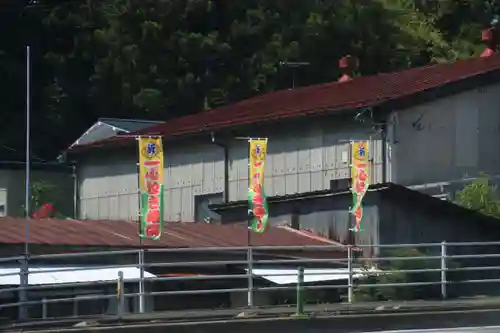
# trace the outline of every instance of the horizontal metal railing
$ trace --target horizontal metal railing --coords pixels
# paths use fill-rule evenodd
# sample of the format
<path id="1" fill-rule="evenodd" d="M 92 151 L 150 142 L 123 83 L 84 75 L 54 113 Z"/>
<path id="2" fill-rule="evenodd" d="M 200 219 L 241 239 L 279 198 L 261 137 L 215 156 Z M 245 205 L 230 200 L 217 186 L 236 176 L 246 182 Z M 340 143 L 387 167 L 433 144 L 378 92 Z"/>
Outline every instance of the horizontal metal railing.
<path id="1" fill-rule="evenodd" d="M 442 243 L 340 246 L 336 245 L 314 246 L 277 246 L 181 248 L 167 248 L 33 255 L 28 258 L 21 256 L 0 258 L 0 265 L 18 269 L 19 272 L 0 273 L 0 282 L 5 285 L 0 291 L 0 299 L 7 300 L 0 303 L 0 310 L 15 309 L 19 312 L 19 318 L 24 320 L 31 316 L 29 311 L 41 313 L 40 317 L 44 319 L 62 316 L 50 309 L 52 304 L 71 303 L 75 309 L 85 301 L 112 301 L 117 303 L 111 306 L 112 314 L 103 311 L 96 315 L 121 317 L 125 314 L 126 303 L 131 300 L 139 305 L 133 310 L 142 313 L 156 309 L 146 309 L 146 300 L 153 298 L 196 295 L 237 294 L 246 294 L 246 307 L 255 307 L 254 294 L 273 292 L 296 292 L 296 303 L 303 307 L 303 292 L 319 290 L 336 290 L 340 298 L 346 297 L 348 303 L 358 302 L 354 294 L 360 290 L 438 286 L 440 299 L 450 298 L 449 289 L 455 285 L 500 284 L 500 274 L 494 275 L 500 268 L 500 242 L 467 242 L 451 243 Z M 95 269 L 113 269 L 117 271 L 116 279 L 104 281 L 30 284 L 30 280 L 39 274 L 76 273 Z M 192 260 L 175 262 L 162 259 L 162 254 L 181 254 L 187 253 L 205 255 L 232 255 L 226 260 Z M 286 251 L 332 251 L 332 258 L 297 257 L 295 252 L 291 258 L 286 258 Z M 213 274 L 174 276 L 172 269 L 214 270 Z M 267 269 L 283 268 L 285 264 L 295 272 L 277 272 L 258 277 L 254 272 L 261 266 Z M 391 280 L 392 276 L 405 274 L 409 277 L 432 272 L 432 280 L 420 280 L 413 278 L 400 282 Z M 85 258 L 115 258 L 114 264 L 92 264 L 84 266 Z M 430 252 L 421 252 L 417 255 L 399 255 L 389 252 L 400 249 L 425 249 Z M 30 265 L 51 267 L 51 260 L 61 266 L 61 259 L 74 263 L 65 267 L 56 267 L 30 271 Z M 184 288 L 173 290 L 170 284 L 179 282 L 197 284 L 198 289 Z M 307 266 L 329 266 L 329 271 L 310 273 L 303 270 Z M 403 262 L 425 261 L 430 267 L 401 267 Z M 137 268 L 140 276 L 124 277 L 123 271 L 128 268 Z M 283 286 L 272 282 L 272 278 L 294 277 L 292 283 L 290 279 Z M 339 275 L 343 277 L 329 282 L 319 277 Z M 378 256 L 365 256 L 363 251 L 377 249 Z M 205 283 L 213 283 L 232 280 L 234 286 L 227 282 L 211 288 Z M 67 291 L 76 288 L 82 291 L 73 291 L 73 295 L 59 295 L 59 291 Z M 10 284 L 1 280 L 13 276 L 20 277 Z M 264 283 L 256 283 L 267 277 L 271 281 Z M 318 281 L 308 281 L 304 278 L 314 277 Z M 362 268 L 369 262 L 373 269 Z M 146 275 L 150 272 L 159 271 L 152 277 Z M 78 317 L 79 313 L 75 310 L 70 316 Z M 463 274 L 458 278 L 452 278 L 452 274 Z M 333 271 L 331 266 L 336 266 L 339 271 Z M 123 258 L 127 258 L 128 262 L 120 263 Z M 398 268 L 394 268 L 394 263 L 400 263 Z M 171 276 L 162 276 L 165 271 Z M 273 251 L 281 251 L 278 256 Z M 32 293 L 42 293 L 43 297 Z M 272 254 L 276 259 L 269 259 Z"/>

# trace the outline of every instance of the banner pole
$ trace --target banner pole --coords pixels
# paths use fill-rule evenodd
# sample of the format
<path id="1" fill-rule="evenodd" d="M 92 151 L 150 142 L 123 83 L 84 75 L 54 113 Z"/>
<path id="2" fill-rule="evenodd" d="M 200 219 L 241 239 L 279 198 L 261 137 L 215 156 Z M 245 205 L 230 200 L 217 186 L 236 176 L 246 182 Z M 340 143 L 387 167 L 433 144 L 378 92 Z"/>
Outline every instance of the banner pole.
<path id="1" fill-rule="evenodd" d="M 137 171 L 138 191 L 137 189 L 138 199 L 137 203 L 138 205 L 138 221 L 139 231 L 138 233 L 140 248 L 138 256 L 138 262 L 140 275 L 139 282 L 139 313 L 145 313 L 144 306 L 144 250 L 142 233 L 143 233 L 142 227 L 141 212 L 141 201 L 140 178 L 140 153 L 138 148 L 136 147 L 137 151 L 137 161 L 136 165 Z M 139 144 L 140 136 L 135 136 L 136 141 L 138 147 Z"/>
<path id="2" fill-rule="evenodd" d="M 30 92 L 31 78 L 30 66 L 31 60 L 31 51 L 30 46 L 26 46 L 26 111 L 26 149 L 25 156 L 26 154 L 25 175 L 25 228 L 24 261 L 21 266 L 20 285 L 21 283 L 20 297 L 21 305 L 19 308 L 19 317 L 22 321 L 28 319 L 28 314 L 27 305 L 22 302 L 28 301 L 28 297 L 26 289 L 29 284 L 28 280 L 29 268 L 29 235 L 30 201 L 30 191 L 31 181 L 30 177 L 31 149 L 30 145 L 31 137 L 30 138 L 31 130 L 31 90 Z"/>
<path id="3" fill-rule="evenodd" d="M 248 289 L 247 304 L 249 308 L 253 308 L 253 251 L 251 239 L 251 212 L 249 204 L 247 199 L 248 210 L 247 217 L 247 226 L 246 230 L 247 236 L 247 245 L 248 249 L 247 253 L 248 267 L 248 275 L 249 273 L 248 282 Z M 247 138 L 247 149 L 248 163 L 247 167 L 248 185 L 250 189 L 251 176 L 250 171 L 250 144 L 251 138 Z"/>

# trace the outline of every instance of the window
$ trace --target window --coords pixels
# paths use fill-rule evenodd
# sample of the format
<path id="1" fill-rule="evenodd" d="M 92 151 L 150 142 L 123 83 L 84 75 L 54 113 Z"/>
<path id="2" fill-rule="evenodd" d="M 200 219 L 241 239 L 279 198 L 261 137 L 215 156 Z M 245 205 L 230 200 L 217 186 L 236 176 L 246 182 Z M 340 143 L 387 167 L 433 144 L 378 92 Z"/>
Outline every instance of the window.
<path id="1" fill-rule="evenodd" d="M 222 193 L 213 193 L 215 194 L 197 195 L 195 197 L 195 221 L 197 222 L 206 221 L 207 223 L 215 221 L 220 221 L 220 216 L 216 213 L 210 210 L 209 206 L 213 204 L 217 204 L 222 203 L 223 196 Z"/>

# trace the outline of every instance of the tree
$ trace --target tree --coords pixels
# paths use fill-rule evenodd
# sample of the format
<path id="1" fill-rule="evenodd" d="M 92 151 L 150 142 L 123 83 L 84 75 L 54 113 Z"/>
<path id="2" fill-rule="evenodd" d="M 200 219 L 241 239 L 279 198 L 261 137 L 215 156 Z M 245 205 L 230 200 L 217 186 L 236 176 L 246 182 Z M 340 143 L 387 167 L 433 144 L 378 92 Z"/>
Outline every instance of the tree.
<path id="1" fill-rule="evenodd" d="M 463 190 L 457 192 L 455 203 L 465 208 L 480 212 L 484 214 L 499 218 L 500 218 L 500 198 L 497 190 L 497 186 L 490 183 L 490 178 L 486 175 L 482 175 L 471 183 L 465 186 Z"/>
<path id="2" fill-rule="evenodd" d="M 22 151 L 24 125 L 24 90 L 25 68 L 23 52 L 26 44 L 32 45 L 32 85 L 33 133 L 33 154 L 46 159 L 54 157 L 99 117 L 138 118 L 164 120 L 235 102 L 253 95 L 291 87 L 291 70 L 279 66 L 282 61 L 302 61 L 311 63 L 294 74 L 296 85 L 306 85 L 335 80 L 339 77 L 338 59 L 347 53 L 360 58 L 360 74 L 365 75 L 398 70 L 430 63 L 456 60 L 476 53 L 481 49 L 480 30 L 499 12 L 497 1 L 469 0 L 465 1 L 359 0 L 249 0 L 245 1 L 215 0 L 89 0 L 76 1 L 40 0 L 28 7 L 17 6 L 0 12 L 0 30 L 10 32 L 2 34 L 0 46 L 0 72 L 2 76 L 0 127 L 2 134 L 0 144 Z"/>

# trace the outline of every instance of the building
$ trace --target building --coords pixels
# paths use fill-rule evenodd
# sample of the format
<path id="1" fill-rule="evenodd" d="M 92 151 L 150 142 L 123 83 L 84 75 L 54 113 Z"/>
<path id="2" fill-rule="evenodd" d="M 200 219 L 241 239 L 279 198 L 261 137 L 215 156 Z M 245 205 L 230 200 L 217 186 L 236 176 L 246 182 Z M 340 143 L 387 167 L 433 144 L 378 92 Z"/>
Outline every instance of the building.
<path id="1" fill-rule="evenodd" d="M 140 291 L 139 283 L 141 256 L 144 264 L 144 277 L 161 279 L 144 281 L 146 311 L 171 309 L 235 307 L 246 305 L 248 293 L 240 291 L 247 286 L 247 279 L 240 278 L 248 264 L 248 251 L 246 247 L 249 232 L 246 226 L 199 223 L 173 223 L 159 241 L 146 240 L 139 242 L 137 223 L 126 221 L 85 221 L 70 219 L 29 219 L 29 238 L 26 238 L 23 218 L 0 217 L 1 228 L 0 233 L 0 301 L 2 305 L 2 319 L 17 317 L 18 300 L 21 296 L 16 288 L 20 283 L 20 272 L 27 240 L 29 252 L 29 301 L 46 301 L 29 307 L 30 319 L 84 315 L 116 313 L 116 282 L 120 271 L 124 274 L 125 292 L 131 294 Z M 286 276 L 273 276 L 269 269 L 258 269 L 258 260 L 263 261 L 277 260 L 272 266 L 274 273 L 290 266 L 296 269 L 298 259 L 323 258 L 323 263 L 301 264 L 312 269 L 320 265 L 334 274 L 314 276 L 315 281 L 339 282 L 345 283 L 347 251 L 343 245 L 307 232 L 284 227 L 272 227 L 267 233 L 252 235 L 252 245 L 268 247 L 263 249 L 255 248 L 252 257 L 255 262 L 255 287 L 282 283 Z M 270 304 L 273 292 L 255 291 L 255 304 Z M 137 312 L 139 304 L 137 294 L 126 299 L 127 311 Z M 203 291 L 217 288 L 225 292 L 178 293 L 193 289 Z M 327 249 L 317 250 L 318 246 L 330 245 Z M 283 246 L 295 246 L 301 249 L 287 249 Z M 157 290 L 157 296 L 148 294 Z"/>
<path id="2" fill-rule="evenodd" d="M 50 193 L 47 198 L 63 215 L 70 216 L 74 216 L 76 199 L 75 186 L 76 177 L 74 175 L 74 169 L 70 166 L 64 165 L 57 163 L 31 162 L 31 178 L 32 190 L 44 186 L 46 189 L 51 188 Z M 26 189 L 25 185 L 26 181 L 25 162 L 13 161 L 0 161 L 0 217 L 7 216 L 24 216 L 25 199 Z"/>
<path id="3" fill-rule="evenodd" d="M 268 157 L 265 174 L 265 189 L 268 196 L 282 196 L 348 187 L 349 167 L 349 144 L 351 140 L 370 140 L 373 183 L 390 182 L 409 186 L 448 181 L 471 177 L 483 172 L 493 175 L 500 173 L 500 156 L 497 152 L 500 135 L 500 114 L 497 109 L 500 99 L 500 55 L 488 52 L 482 57 L 370 76 L 350 77 L 353 62 L 347 56 L 339 62 L 344 75 L 340 81 L 265 94 L 230 105 L 183 117 L 124 136 L 119 136 L 68 149 L 68 157 L 77 164 L 79 205 L 78 210 L 80 218 L 137 219 L 138 210 L 137 183 L 137 147 L 132 135 L 163 136 L 165 155 L 165 219 L 171 221 L 197 221 L 218 216 L 207 208 L 209 204 L 246 200 L 248 184 L 248 145 L 244 137 L 269 137 Z"/>
<path id="4" fill-rule="evenodd" d="M 42 182 L 54 189 L 50 195 L 50 200 L 57 204 L 55 208 L 65 216 L 74 216 L 77 201 L 74 170 L 72 166 L 61 163 L 51 163 L 32 155 L 31 170 L 31 182 L 34 187 L 38 186 Z M 23 216 L 25 201 L 25 158 L 24 153 L 7 146 L 0 146 L 0 152 L 2 156 L 0 160 L 0 216 Z M 163 123 L 159 121 L 105 118 L 101 118 L 70 146 L 71 148 L 112 137 L 116 135 L 122 135 Z M 64 155 L 60 155 L 59 161 L 64 163 Z"/>
<path id="5" fill-rule="evenodd" d="M 452 203 L 394 183 L 380 183 L 370 187 L 363 201 L 363 232 L 353 233 L 348 229 L 352 227 L 353 216 L 348 212 L 352 201 L 352 194 L 348 188 L 337 190 L 328 190 L 273 197 L 269 198 L 269 218 L 271 226 L 287 226 L 303 231 L 309 231 L 313 234 L 345 244 L 367 245 L 390 244 L 410 244 L 452 242 L 466 242 L 495 241 L 500 237 L 499 220 L 461 207 Z M 247 200 L 233 202 L 212 205 L 209 207 L 221 216 L 222 224 L 247 223 Z"/>
<path id="6" fill-rule="evenodd" d="M 352 195 L 348 189 L 338 190 L 328 190 L 269 198 L 270 225 L 275 226 L 285 225 L 345 244 L 353 244 L 358 247 L 365 258 L 388 257 L 397 257 L 404 256 L 396 250 L 406 251 L 412 246 L 423 253 L 439 259 L 429 263 L 425 268 L 439 267 L 439 262 L 443 249 L 442 241 L 448 243 L 444 251 L 451 259 L 446 259 L 448 267 L 465 268 L 461 271 L 451 272 L 457 279 L 471 283 L 456 284 L 450 283 L 450 289 L 455 295 L 459 294 L 463 296 L 496 294 L 496 287 L 489 283 L 475 283 L 471 282 L 500 278 L 499 271 L 483 267 L 495 267 L 499 265 L 500 244 L 498 242 L 500 235 L 499 220 L 459 206 L 452 203 L 403 186 L 391 183 L 371 185 L 363 201 L 364 213 L 362 232 L 353 233 L 349 229 L 353 224 L 353 215 L 349 213 L 349 207 L 352 201 Z M 221 217 L 223 223 L 247 222 L 247 201 L 239 201 L 211 206 Z M 393 245 L 386 248 L 377 245 Z M 484 241 L 485 245 L 476 245 Z M 379 262 L 382 266 L 388 262 Z"/>

